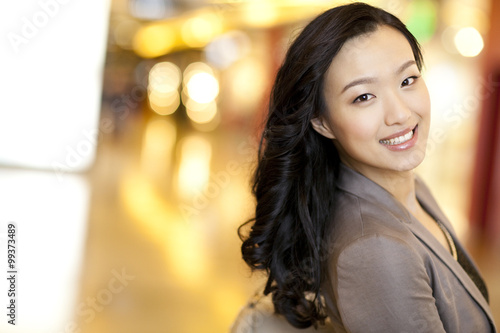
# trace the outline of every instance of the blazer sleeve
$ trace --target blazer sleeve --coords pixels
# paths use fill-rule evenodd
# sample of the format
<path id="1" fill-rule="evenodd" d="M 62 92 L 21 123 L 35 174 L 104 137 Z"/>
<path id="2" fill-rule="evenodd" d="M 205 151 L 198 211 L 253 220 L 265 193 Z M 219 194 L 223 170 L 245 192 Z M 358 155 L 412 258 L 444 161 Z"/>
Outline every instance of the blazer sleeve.
<path id="1" fill-rule="evenodd" d="M 333 274 L 333 285 L 340 315 L 347 332 L 396 332 L 401 333 L 434 332 L 445 332 L 435 302 L 429 276 L 427 272 L 423 258 L 405 242 L 397 237 L 376 234 L 359 238 L 344 248 L 338 257 Z"/>

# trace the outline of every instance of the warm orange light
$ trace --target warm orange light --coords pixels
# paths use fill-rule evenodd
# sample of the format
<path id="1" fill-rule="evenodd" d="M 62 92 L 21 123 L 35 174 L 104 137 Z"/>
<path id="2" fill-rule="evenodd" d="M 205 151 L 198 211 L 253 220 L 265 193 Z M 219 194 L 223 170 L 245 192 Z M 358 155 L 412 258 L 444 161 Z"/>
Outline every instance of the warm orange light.
<path id="1" fill-rule="evenodd" d="M 121 180 L 120 193 L 121 198 L 127 212 L 132 218 L 158 245 L 162 249 L 166 259 L 169 276 L 176 278 L 176 283 L 181 286 L 194 288 L 203 283 L 200 277 L 208 275 L 208 268 L 207 251 L 200 233 L 184 220 L 176 208 L 170 204 L 168 200 L 162 197 L 152 182 L 140 174 L 129 174 Z"/>
<path id="2" fill-rule="evenodd" d="M 158 119 L 154 119 L 147 124 L 143 138 L 141 154 L 141 168 L 146 174 L 160 178 L 164 178 L 170 174 L 172 159 L 173 149 L 175 145 L 177 132 L 175 123 L 168 120 L 170 118 L 158 117 Z"/>
<path id="3" fill-rule="evenodd" d="M 175 46 L 175 32 L 169 25 L 165 24 L 159 25 L 152 25 L 146 26 L 138 30 L 138 31 L 134 37 L 133 44 L 134 51 L 139 55 L 146 58 L 153 58 L 167 53 Z"/>
<path id="4" fill-rule="evenodd" d="M 188 117 L 194 122 L 199 124 L 203 124 L 211 122 L 217 114 L 217 104 L 213 101 L 209 103 L 205 104 L 201 104 L 197 103 L 193 100 L 189 100 L 186 104 L 186 109 Z"/>
<path id="5" fill-rule="evenodd" d="M 278 21 L 279 17 L 278 9 L 272 2 L 266 1 L 250 1 L 245 4 L 243 15 L 243 20 L 248 24 L 255 27 L 267 27 L 272 25 Z"/>
<path id="6" fill-rule="evenodd" d="M 214 75 L 214 70 L 207 64 L 203 62 L 196 62 L 189 64 L 184 71 L 183 76 L 183 85 L 185 86 L 192 76 L 198 73 L 208 73 L 212 75 Z"/>
<path id="7" fill-rule="evenodd" d="M 161 62 L 154 65 L 149 74 L 149 86 L 150 90 L 154 90 L 160 93 L 169 93 L 178 89 L 181 81 L 181 72 L 179 68 L 174 64 L 170 62 Z"/>
<path id="8" fill-rule="evenodd" d="M 208 73 L 195 73 L 186 84 L 187 94 L 190 98 L 199 103 L 209 103 L 213 101 L 218 96 L 219 92 L 219 85 L 217 79 L 212 75 Z"/>
<path id="9" fill-rule="evenodd" d="M 150 70 L 149 77 L 148 94 L 150 107 L 157 113 L 161 115 L 166 115 L 171 114 L 176 111 L 176 110 L 180 104 L 180 97 L 178 91 L 181 80 L 181 71 L 175 64 L 168 62 L 162 62 L 157 64 Z"/>
<path id="10" fill-rule="evenodd" d="M 229 97 L 234 104 L 241 105 L 238 109 L 242 112 L 252 112 L 258 104 L 266 90 L 267 86 L 267 69 L 264 63 L 255 58 L 247 57 L 235 63 L 228 71 L 228 80 L 230 80 L 228 87 L 231 96 Z M 252 82 L 252 84 L 248 84 L 248 82 Z"/>
<path id="11" fill-rule="evenodd" d="M 187 198 L 191 198 L 202 191 L 209 179 L 211 157 L 212 155 L 212 148 L 210 143 L 204 137 L 192 135 L 185 138 L 180 142 L 181 159 L 178 174 L 178 192 L 181 197 Z"/>
<path id="12" fill-rule="evenodd" d="M 169 115 L 175 112 L 178 108 L 180 104 L 180 100 L 179 93 L 177 91 L 167 94 L 159 94 L 156 92 L 151 92 L 149 95 L 149 102 L 151 109 L 160 115 Z"/>
<path id="13" fill-rule="evenodd" d="M 193 17 L 188 19 L 183 23 L 181 33 L 183 41 L 190 47 L 202 47 L 209 43 L 214 37 L 221 33 L 222 29 L 222 26 L 220 18 L 214 14 L 210 13 L 206 13 L 206 14 Z"/>

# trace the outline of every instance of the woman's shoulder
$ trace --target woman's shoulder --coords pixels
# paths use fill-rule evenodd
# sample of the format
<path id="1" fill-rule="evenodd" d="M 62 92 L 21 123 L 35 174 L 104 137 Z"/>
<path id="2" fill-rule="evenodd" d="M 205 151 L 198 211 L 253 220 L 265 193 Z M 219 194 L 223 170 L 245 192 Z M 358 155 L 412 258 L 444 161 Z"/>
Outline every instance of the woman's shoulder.
<path id="1" fill-rule="evenodd" d="M 371 265 L 377 267 L 391 266 L 395 262 L 402 262 L 411 263 L 425 270 L 426 263 L 425 254 L 420 243 L 408 226 L 408 221 L 379 206 L 375 203 L 367 201 L 361 198 L 348 194 L 341 201 L 347 204 L 340 208 L 336 212 L 330 237 L 328 262 L 329 270 L 336 276 L 340 267 L 351 267 L 355 273 L 355 267 L 362 266 L 366 267 Z"/>
<path id="2" fill-rule="evenodd" d="M 403 236 L 411 234 L 406 224 L 410 222 L 410 217 L 392 209 L 386 205 L 381 204 L 353 194 L 345 192 L 337 195 L 336 205 L 332 220 L 332 234 L 336 239 L 336 241 L 348 240 L 352 238 L 356 238 L 373 234 L 386 234 L 394 236 L 399 235 Z"/>
<path id="3" fill-rule="evenodd" d="M 369 249 L 376 245 L 380 247 L 386 246 L 388 248 L 401 246 L 411 248 L 415 246 L 416 239 L 408 226 L 409 218 L 401 215 L 385 206 L 350 193 L 343 193 L 337 196 L 337 205 L 332 220 L 332 226 L 329 239 L 329 254 L 330 260 L 337 261 L 340 255 L 347 249 L 359 248 L 366 247 L 367 251 L 377 251 L 381 249 Z"/>

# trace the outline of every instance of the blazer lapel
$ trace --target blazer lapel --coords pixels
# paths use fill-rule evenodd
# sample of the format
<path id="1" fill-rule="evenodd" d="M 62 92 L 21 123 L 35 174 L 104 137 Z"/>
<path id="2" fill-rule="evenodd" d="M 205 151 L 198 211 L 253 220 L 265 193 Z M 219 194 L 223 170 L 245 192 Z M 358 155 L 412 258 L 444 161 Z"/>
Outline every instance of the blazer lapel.
<path id="1" fill-rule="evenodd" d="M 380 208 L 391 212 L 397 220 L 404 222 L 415 236 L 423 243 L 448 267 L 461 283 L 472 297 L 482 308 L 487 315 L 491 323 L 494 323 L 492 314 L 486 300 L 477 287 L 457 261 L 452 256 L 422 224 L 417 220 L 387 191 L 382 187 L 376 183 L 341 163 L 341 169 L 340 176 L 338 180 L 337 187 L 378 204 Z M 433 217 L 443 223 L 455 242 L 456 246 L 462 248 L 458 240 L 451 224 L 439 207 L 437 203 L 428 189 L 422 181 L 417 176 L 415 184 L 417 199 L 426 211 Z M 475 266 L 472 260 L 468 257 L 469 261 Z"/>
<path id="2" fill-rule="evenodd" d="M 429 231 L 419 222 L 412 216 L 412 223 L 408 224 L 409 228 L 414 234 L 418 238 L 448 267 L 462 284 L 471 296 L 483 309 L 489 318 L 493 323 L 493 317 L 487 302 L 478 288 L 458 262 L 453 257 L 449 251 L 443 247 Z M 451 224 L 439 207 L 429 191 L 421 181 L 417 180 L 416 184 L 417 198 L 425 210 L 434 218 L 442 222 L 450 234 L 456 246 L 464 250 L 459 242 Z M 471 259 L 467 256 L 472 265 L 477 268 Z"/>

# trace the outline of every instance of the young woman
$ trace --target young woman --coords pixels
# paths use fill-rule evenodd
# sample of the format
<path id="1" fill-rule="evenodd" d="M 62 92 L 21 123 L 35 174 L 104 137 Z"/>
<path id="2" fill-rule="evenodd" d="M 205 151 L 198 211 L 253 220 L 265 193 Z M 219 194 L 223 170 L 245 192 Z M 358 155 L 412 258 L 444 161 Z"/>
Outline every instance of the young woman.
<path id="1" fill-rule="evenodd" d="M 418 43 L 400 20 L 383 10 L 361 3 L 355 3 L 328 10 L 308 24 L 291 46 L 279 71 L 273 88 L 268 118 L 262 138 L 253 189 L 257 205 L 248 235 L 243 236 L 242 255 L 252 269 L 266 271 L 269 277 L 263 294 L 271 293 L 276 313 L 283 315 L 293 326 L 300 328 L 318 324 L 328 317 L 336 332 L 497 332 L 489 307 L 486 287 L 475 265 L 457 238 L 453 228 L 424 184 L 412 171 L 424 158 L 430 123 L 430 103 L 427 88 L 421 76 L 422 56 Z"/>

